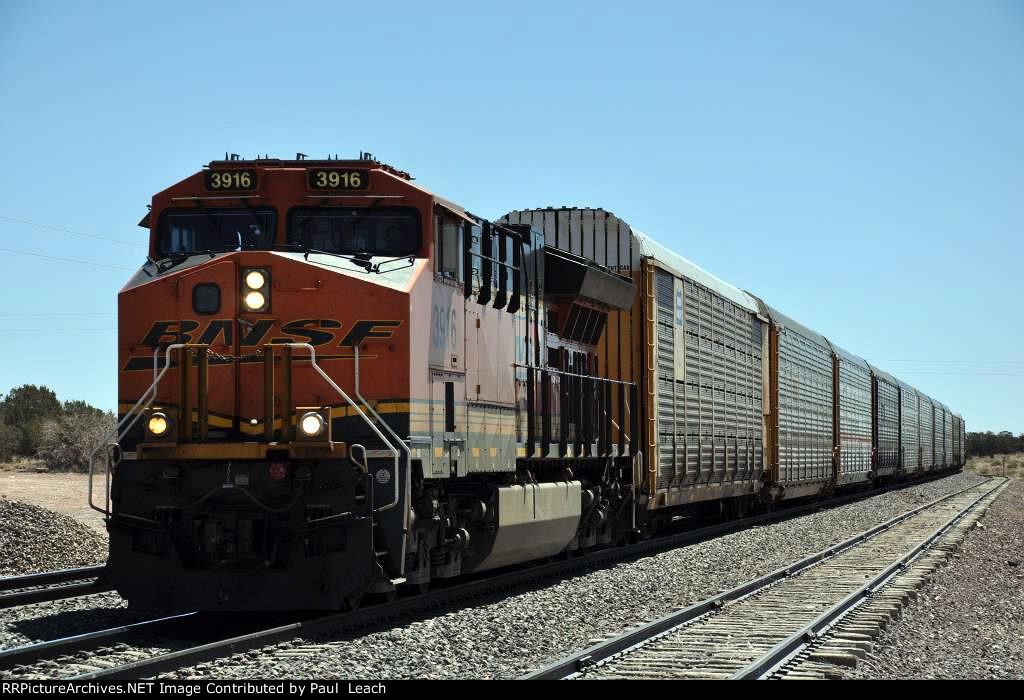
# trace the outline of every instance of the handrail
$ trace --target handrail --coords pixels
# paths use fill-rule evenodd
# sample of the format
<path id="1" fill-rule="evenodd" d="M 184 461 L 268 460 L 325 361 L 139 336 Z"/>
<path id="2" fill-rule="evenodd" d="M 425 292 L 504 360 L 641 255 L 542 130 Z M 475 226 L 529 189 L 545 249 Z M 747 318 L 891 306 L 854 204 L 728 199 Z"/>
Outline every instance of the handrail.
<path id="1" fill-rule="evenodd" d="M 406 482 L 406 494 L 411 493 L 411 451 L 407 443 L 398 436 L 395 432 L 361 394 L 360 385 L 360 369 L 359 348 L 358 344 L 353 346 L 354 352 L 354 387 L 356 396 L 360 401 L 385 428 L 397 442 L 405 452 L 407 461 Z M 399 474 L 396 470 L 395 477 L 396 489 Z"/>
<path id="2" fill-rule="evenodd" d="M 398 505 L 400 493 L 398 482 L 400 470 L 399 457 L 399 452 L 353 400 L 332 380 L 316 362 L 315 348 L 310 343 L 284 343 L 283 346 L 307 349 L 310 353 L 310 360 L 313 368 L 356 412 L 384 444 L 393 455 L 395 471 L 394 482 L 394 493 L 392 502 L 374 510 L 380 512 L 388 510 Z"/>
<path id="3" fill-rule="evenodd" d="M 91 452 L 89 458 L 88 487 L 88 498 L 89 506 L 108 517 L 110 513 L 110 470 L 109 465 L 106 474 L 106 495 L 104 507 L 97 506 L 94 502 L 94 491 L 93 486 L 96 455 L 114 439 L 114 444 L 118 444 L 123 436 L 134 427 L 143 413 L 156 399 L 158 384 L 171 366 L 170 354 L 174 350 L 185 348 L 191 344 L 177 343 L 165 346 L 165 364 L 158 372 L 156 368 L 160 348 L 154 351 L 154 377 L 151 384 L 133 406 L 117 423 L 114 428 L 99 441 Z M 307 349 L 310 353 L 310 361 L 313 368 L 357 413 L 384 444 L 393 455 L 395 471 L 394 482 L 394 494 L 391 502 L 376 509 L 376 512 L 386 511 L 398 505 L 400 494 L 398 481 L 400 472 L 399 451 L 395 447 L 362 410 L 326 373 L 317 363 L 314 347 L 308 343 L 287 343 L 283 346 Z M 409 447 L 400 439 L 388 425 L 381 420 L 384 425 L 396 438 L 409 455 Z M 366 404 L 379 420 L 379 414 Z M 366 402 L 360 395 L 360 401 Z"/>
<path id="4" fill-rule="evenodd" d="M 159 347 L 154 352 L 154 378 L 152 383 L 133 406 L 117 423 L 114 428 L 99 441 L 89 455 L 88 488 L 88 503 L 91 508 L 109 517 L 110 513 L 110 464 L 106 471 L 106 495 L 104 507 L 99 507 L 94 503 L 93 492 L 94 469 L 96 456 L 100 450 L 111 445 L 110 440 L 114 437 L 114 444 L 118 444 L 123 435 L 133 428 L 146 409 L 151 405 L 156 398 L 158 384 L 170 367 L 170 354 L 172 350 L 186 347 L 186 343 L 175 343 L 167 346 L 165 350 L 165 364 L 158 374 L 156 368 L 157 360 L 159 356 Z M 130 417 L 132 421 L 123 427 Z"/>

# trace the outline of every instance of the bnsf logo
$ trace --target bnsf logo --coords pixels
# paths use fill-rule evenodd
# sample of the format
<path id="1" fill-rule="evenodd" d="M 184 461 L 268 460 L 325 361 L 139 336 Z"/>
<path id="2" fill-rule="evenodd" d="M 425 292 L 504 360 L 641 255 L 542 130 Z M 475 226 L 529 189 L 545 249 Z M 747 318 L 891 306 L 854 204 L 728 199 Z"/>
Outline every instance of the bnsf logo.
<path id="1" fill-rule="evenodd" d="M 280 332 L 286 335 L 270 334 L 276 321 L 267 319 L 243 324 L 231 319 L 217 319 L 204 324 L 194 320 L 158 321 L 154 322 L 140 343 L 143 347 L 155 348 L 173 343 L 197 343 L 211 345 L 234 345 L 236 327 L 240 328 L 239 346 L 255 346 L 271 343 L 305 342 L 316 347 L 353 347 L 368 339 L 389 339 L 401 324 L 399 320 L 361 320 L 354 323 L 346 332 L 342 333 L 342 322 L 332 319 L 300 319 L 281 324 Z M 131 358 L 125 369 L 143 369 L 152 367 L 152 358 Z"/>
<path id="2" fill-rule="evenodd" d="M 332 319 L 301 319 L 281 324 L 281 332 L 291 336 L 266 338 L 275 324 L 275 320 L 263 319 L 244 326 L 238 343 L 243 346 L 252 346 L 270 343 L 307 342 L 314 346 L 330 345 L 339 338 L 342 323 Z M 142 340 L 142 345 L 153 348 L 172 343 L 191 343 L 232 345 L 234 341 L 234 329 L 237 322 L 229 319 L 210 321 L 203 329 L 198 321 L 191 320 L 155 322 Z M 352 347 L 369 338 L 389 339 L 393 334 L 393 329 L 401 325 L 401 320 L 359 320 L 344 335 L 335 347 Z"/>

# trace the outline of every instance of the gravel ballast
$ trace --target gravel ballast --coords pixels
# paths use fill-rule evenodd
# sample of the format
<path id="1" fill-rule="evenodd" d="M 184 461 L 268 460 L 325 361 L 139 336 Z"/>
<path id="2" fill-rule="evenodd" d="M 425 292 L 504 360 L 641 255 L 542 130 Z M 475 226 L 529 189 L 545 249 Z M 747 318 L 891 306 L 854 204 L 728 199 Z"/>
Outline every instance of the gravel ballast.
<path id="1" fill-rule="evenodd" d="M 879 636 L 871 652 L 845 677 L 869 679 L 985 679 L 1024 678 L 1024 539 L 1024 482 L 1014 480 L 992 505 L 984 517 L 966 537 L 958 553 L 919 593 L 916 602 L 904 610 L 902 616 Z"/>
<path id="2" fill-rule="evenodd" d="M 299 640 L 213 662 L 172 674 L 178 678 L 329 677 L 418 678 L 513 678 L 590 644 L 747 581 L 856 534 L 894 516 L 982 480 L 973 474 L 957 475 L 774 524 L 759 527 L 573 577 L 547 586 L 354 638 Z"/>
<path id="3" fill-rule="evenodd" d="M 0 497 L 0 575 L 7 576 L 72 568 L 102 563 L 106 560 L 108 547 L 106 538 L 92 528 L 69 516 L 26 503 Z M 116 593 L 103 593 L 0 610 L 0 649 L 56 638 L 136 621 L 140 617 L 124 610 L 125 603 Z"/>
<path id="4" fill-rule="evenodd" d="M 102 563 L 107 559 L 107 540 L 91 528 L 68 516 L 32 504 L 0 498 L 0 577 L 64 569 Z"/>

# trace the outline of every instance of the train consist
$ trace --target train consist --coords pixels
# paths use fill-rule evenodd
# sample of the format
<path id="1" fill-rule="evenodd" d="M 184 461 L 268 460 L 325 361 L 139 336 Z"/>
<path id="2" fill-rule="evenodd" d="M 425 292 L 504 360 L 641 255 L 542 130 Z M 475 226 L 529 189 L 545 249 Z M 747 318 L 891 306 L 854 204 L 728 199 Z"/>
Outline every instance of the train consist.
<path id="1" fill-rule="evenodd" d="M 735 515 L 789 501 L 960 466 L 964 461 L 964 422 L 946 406 L 850 353 L 751 294 L 723 282 L 602 209 L 531 209 L 488 221 L 416 185 L 408 174 L 366 156 L 353 160 L 220 160 L 155 195 L 142 225 L 151 233 L 148 260 L 119 293 L 119 422 L 116 434 L 95 453 L 110 458 L 105 487 L 90 488 L 90 503 L 105 513 L 110 534 L 109 579 L 133 607 L 239 610 L 322 609 L 356 605 L 365 593 L 391 596 L 403 585 L 424 589 L 433 581 L 652 535 L 679 518 L 707 511 Z"/>

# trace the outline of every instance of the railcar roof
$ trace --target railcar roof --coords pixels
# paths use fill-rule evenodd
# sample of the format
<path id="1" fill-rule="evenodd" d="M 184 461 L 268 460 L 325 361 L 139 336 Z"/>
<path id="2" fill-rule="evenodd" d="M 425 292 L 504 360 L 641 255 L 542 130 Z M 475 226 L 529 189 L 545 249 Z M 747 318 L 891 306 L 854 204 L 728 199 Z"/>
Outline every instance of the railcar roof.
<path id="1" fill-rule="evenodd" d="M 869 365 L 873 373 L 886 381 L 886 382 L 895 386 L 900 386 L 904 384 L 894 376 L 878 368 L 873 365 Z"/>
<path id="2" fill-rule="evenodd" d="M 871 371 L 871 365 L 864 359 L 844 349 L 833 342 L 829 341 L 832 348 L 835 353 L 848 361 L 862 368 Z"/>
<path id="3" fill-rule="evenodd" d="M 649 236 L 631 228 L 640 256 L 657 259 L 662 265 L 679 275 L 698 283 L 752 313 L 759 313 L 757 301 L 747 293 L 711 274 L 692 262 L 662 245 Z"/>
<path id="4" fill-rule="evenodd" d="M 815 342 L 827 348 L 831 348 L 832 344 L 828 341 L 826 337 L 795 320 L 772 307 L 766 304 L 767 311 L 773 323 L 784 328 L 792 330 Z"/>

